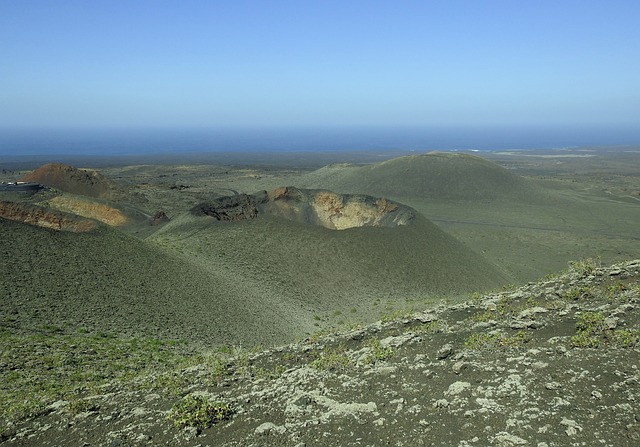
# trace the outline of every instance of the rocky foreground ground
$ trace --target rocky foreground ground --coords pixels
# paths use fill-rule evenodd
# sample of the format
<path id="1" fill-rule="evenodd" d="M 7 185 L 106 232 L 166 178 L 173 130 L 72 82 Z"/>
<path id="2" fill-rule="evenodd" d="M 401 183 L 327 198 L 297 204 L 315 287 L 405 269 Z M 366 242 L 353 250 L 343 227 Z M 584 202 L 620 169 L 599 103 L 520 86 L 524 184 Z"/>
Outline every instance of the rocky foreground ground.
<path id="1" fill-rule="evenodd" d="M 575 263 L 566 272 L 520 288 L 475 297 L 466 303 L 439 307 L 337 334 L 322 335 L 293 345 L 252 353 L 241 351 L 193 356 L 191 363 L 172 371 L 150 371 L 88 389 L 76 398 L 58 400 L 24 418 L 5 424 L 0 438 L 5 446 L 308 446 L 636 446 L 640 444 L 640 260 L 604 268 L 589 260 Z"/>

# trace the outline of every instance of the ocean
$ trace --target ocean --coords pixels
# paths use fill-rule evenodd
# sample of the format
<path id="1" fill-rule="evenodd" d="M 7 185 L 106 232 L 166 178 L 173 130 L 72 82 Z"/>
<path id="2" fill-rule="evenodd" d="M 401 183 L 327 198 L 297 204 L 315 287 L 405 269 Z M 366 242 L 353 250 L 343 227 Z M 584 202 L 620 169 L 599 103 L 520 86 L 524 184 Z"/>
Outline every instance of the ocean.
<path id="1" fill-rule="evenodd" d="M 24 128 L 18 129 L 0 128 L 0 156 L 68 155 L 99 156 L 217 152 L 317 152 L 348 151 L 421 151 L 440 150 L 447 151 L 464 150 L 487 151 L 572 148 L 586 146 L 640 145 L 640 127 L 573 126 L 569 127 L 482 127 L 470 128 L 382 127 L 232 128 L 193 129 L 179 128 L 145 129 L 66 129 Z"/>

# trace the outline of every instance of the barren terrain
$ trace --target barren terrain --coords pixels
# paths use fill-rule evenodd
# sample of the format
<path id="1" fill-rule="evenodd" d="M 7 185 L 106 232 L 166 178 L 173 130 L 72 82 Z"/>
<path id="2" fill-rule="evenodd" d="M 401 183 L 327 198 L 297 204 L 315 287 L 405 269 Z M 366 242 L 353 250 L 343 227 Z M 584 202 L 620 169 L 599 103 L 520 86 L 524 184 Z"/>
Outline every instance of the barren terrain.
<path id="1" fill-rule="evenodd" d="M 634 446 L 640 441 L 637 401 L 640 397 L 640 282 L 640 260 L 603 268 L 592 260 L 573 264 L 566 273 L 520 288 L 489 294 L 452 306 L 441 305 L 345 332 L 309 338 L 296 344 L 263 351 L 220 350 L 197 355 L 185 353 L 185 348 L 143 343 L 132 345 L 97 339 L 79 346 L 62 336 L 50 337 L 51 355 L 61 359 L 50 363 L 60 382 L 65 383 L 74 366 L 62 360 L 72 355 L 77 365 L 103 374 L 88 375 L 84 387 L 30 411 L 28 419 L 8 424 L 2 435 L 7 446 L 89 445 L 254 446 L 394 445 L 399 446 L 434 445 L 554 446 L 577 445 Z M 49 364 L 24 346 L 16 346 L 14 355 L 3 355 L 4 365 L 27 384 Z M 130 375 L 114 372 L 110 367 L 121 364 L 135 369 Z M 117 355 L 118 349 L 128 349 L 129 360 Z M 33 339 L 40 350 L 47 339 Z M 101 357 L 109 359 L 107 364 L 98 363 Z"/>
<path id="2" fill-rule="evenodd" d="M 203 154 L 173 159 L 73 159 L 74 165 L 41 165 L 32 160 L 14 160 L 0 167 L 0 181 L 35 180 L 48 187 L 34 194 L 0 192 L 0 440 L 7 445 L 292 445 L 548 445 L 636 445 L 638 441 L 639 356 L 638 271 L 640 212 L 640 151 L 633 148 L 581 148 L 576 150 L 487 153 L 376 154 L 372 153 L 247 155 Z"/>

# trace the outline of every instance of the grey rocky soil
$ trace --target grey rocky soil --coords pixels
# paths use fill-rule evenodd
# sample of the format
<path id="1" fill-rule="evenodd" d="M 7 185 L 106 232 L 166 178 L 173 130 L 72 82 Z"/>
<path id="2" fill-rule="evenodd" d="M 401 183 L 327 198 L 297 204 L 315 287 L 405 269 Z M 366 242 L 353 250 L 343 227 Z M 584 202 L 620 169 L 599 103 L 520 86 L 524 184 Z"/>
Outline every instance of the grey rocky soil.
<path id="1" fill-rule="evenodd" d="M 462 304 L 439 307 L 342 333 L 316 337 L 288 346 L 232 357 L 222 362 L 209 356 L 170 375 L 157 373 L 111 383 L 87 393 L 78 401 L 57 400 L 35 417 L 6 426 L 1 445 L 14 446 L 304 446 L 348 445 L 353 446 L 640 446 L 640 260 L 603 268 L 591 259 L 572 265 L 566 273 L 518 288 L 480 296 Z M 179 404 L 184 401 L 207 403 L 214 413 L 199 420 L 196 407 L 181 413 Z"/>

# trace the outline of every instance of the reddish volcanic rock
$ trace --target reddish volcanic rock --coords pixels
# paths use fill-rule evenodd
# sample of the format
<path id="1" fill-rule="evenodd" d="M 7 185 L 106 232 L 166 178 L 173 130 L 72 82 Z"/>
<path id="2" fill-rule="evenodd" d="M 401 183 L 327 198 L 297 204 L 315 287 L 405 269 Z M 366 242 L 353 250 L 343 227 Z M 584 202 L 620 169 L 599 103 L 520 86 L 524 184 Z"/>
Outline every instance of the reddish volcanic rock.
<path id="1" fill-rule="evenodd" d="M 75 216 L 59 212 L 53 212 L 45 208 L 33 205 L 4 201 L 0 201 L 0 218 L 21 222 L 27 224 L 61 231 L 78 232 L 88 232 L 98 227 L 97 223 L 91 220 L 79 218 Z"/>
<path id="2" fill-rule="evenodd" d="M 58 189 L 65 192 L 92 197 L 110 198 L 118 191 L 118 187 L 113 181 L 96 171 L 80 169 L 60 163 L 47 164 L 24 176 L 19 180 L 27 182 L 36 182 L 46 186 Z"/>

